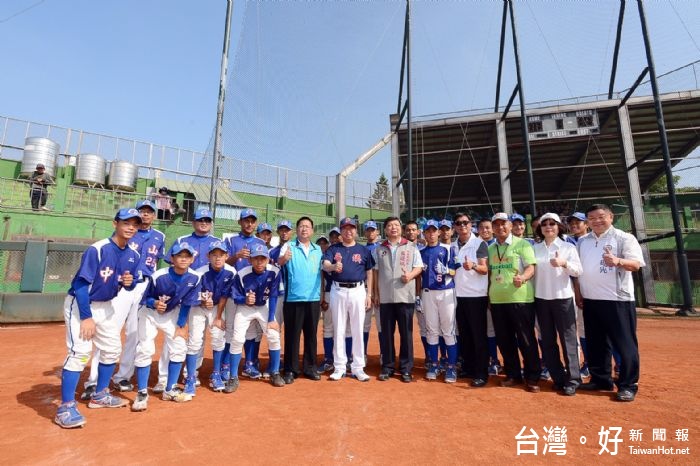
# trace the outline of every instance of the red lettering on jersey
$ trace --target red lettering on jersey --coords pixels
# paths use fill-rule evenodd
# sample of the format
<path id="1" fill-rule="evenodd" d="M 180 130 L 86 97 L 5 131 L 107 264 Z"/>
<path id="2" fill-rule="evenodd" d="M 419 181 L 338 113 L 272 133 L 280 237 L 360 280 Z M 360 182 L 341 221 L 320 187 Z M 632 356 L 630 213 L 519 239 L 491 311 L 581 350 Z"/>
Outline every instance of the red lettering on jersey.
<path id="1" fill-rule="evenodd" d="M 360 264 L 362 261 L 361 255 L 359 254 L 353 254 L 352 259 L 353 262 Z"/>

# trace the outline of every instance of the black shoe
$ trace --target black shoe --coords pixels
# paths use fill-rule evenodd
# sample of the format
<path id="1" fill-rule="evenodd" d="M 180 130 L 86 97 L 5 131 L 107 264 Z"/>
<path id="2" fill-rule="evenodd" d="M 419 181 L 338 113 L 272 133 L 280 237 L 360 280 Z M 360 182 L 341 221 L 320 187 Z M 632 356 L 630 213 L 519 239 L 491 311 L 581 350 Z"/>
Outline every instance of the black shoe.
<path id="1" fill-rule="evenodd" d="M 409 373 L 402 373 L 401 376 L 401 381 L 404 383 L 409 383 L 413 381 L 412 375 Z"/>
<path id="2" fill-rule="evenodd" d="M 470 384 L 470 386 L 478 388 L 481 387 L 485 386 L 487 383 L 487 381 L 485 379 L 481 378 L 474 378 Z"/>
<path id="3" fill-rule="evenodd" d="M 582 390 L 589 391 L 603 391 L 612 390 L 613 386 L 611 385 L 602 384 L 597 382 L 587 382 L 587 383 L 580 384 L 578 388 Z"/>
<path id="4" fill-rule="evenodd" d="M 390 371 L 383 371 L 379 374 L 378 379 L 380 381 L 386 381 L 390 379 L 393 374 L 393 371 L 389 372 Z"/>
<path id="5" fill-rule="evenodd" d="M 271 386 L 272 385 L 275 387 L 283 387 L 285 384 L 283 377 L 278 373 L 273 373 L 270 379 Z"/>
<path id="6" fill-rule="evenodd" d="M 576 392 L 576 387 L 572 385 L 567 385 L 562 388 L 562 393 L 567 396 L 575 396 Z"/>
<path id="7" fill-rule="evenodd" d="M 458 372 L 458 378 L 474 378 L 473 374 L 467 371 L 466 371 L 463 370 Z"/>
<path id="8" fill-rule="evenodd" d="M 320 376 L 315 370 L 310 372 L 305 372 L 304 375 L 305 378 L 316 381 L 320 380 Z"/>
<path id="9" fill-rule="evenodd" d="M 87 387 L 86 386 L 84 391 L 81 395 L 81 400 L 86 401 L 91 399 L 96 390 L 96 386 L 95 385 L 91 385 Z"/>
<path id="10" fill-rule="evenodd" d="M 633 391 L 629 390 L 621 390 L 617 392 L 616 397 L 617 401 L 625 402 L 629 402 L 634 401 L 636 395 Z"/>
<path id="11" fill-rule="evenodd" d="M 290 384 L 294 383 L 294 378 L 295 378 L 292 372 L 286 372 L 283 378 L 284 381 L 286 385 L 290 385 Z"/>
<path id="12" fill-rule="evenodd" d="M 506 377 L 505 379 L 500 382 L 500 386 L 503 387 L 511 387 L 523 383 L 522 379 L 517 379 L 509 377 Z"/>

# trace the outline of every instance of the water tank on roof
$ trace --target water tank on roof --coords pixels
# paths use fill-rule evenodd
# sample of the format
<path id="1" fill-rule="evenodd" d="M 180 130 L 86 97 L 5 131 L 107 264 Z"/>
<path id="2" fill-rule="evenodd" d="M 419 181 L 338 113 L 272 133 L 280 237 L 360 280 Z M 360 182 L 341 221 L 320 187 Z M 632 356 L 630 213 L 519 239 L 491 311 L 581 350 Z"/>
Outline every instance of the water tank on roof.
<path id="1" fill-rule="evenodd" d="M 28 177 L 35 171 L 37 164 L 42 163 L 45 167 L 45 172 L 51 176 L 55 177 L 57 165 L 57 158 L 60 148 L 59 144 L 47 138 L 39 137 L 26 137 L 21 168 L 21 176 Z"/>
<path id="2" fill-rule="evenodd" d="M 108 184 L 108 188 L 126 191 L 134 191 L 138 172 L 138 167 L 134 164 L 124 161 L 113 161 L 110 165 Z"/>
<path id="3" fill-rule="evenodd" d="M 106 162 L 101 156 L 94 154 L 79 154 L 77 158 L 75 177 L 75 184 L 83 184 L 87 185 L 104 184 L 106 171 Z"/>

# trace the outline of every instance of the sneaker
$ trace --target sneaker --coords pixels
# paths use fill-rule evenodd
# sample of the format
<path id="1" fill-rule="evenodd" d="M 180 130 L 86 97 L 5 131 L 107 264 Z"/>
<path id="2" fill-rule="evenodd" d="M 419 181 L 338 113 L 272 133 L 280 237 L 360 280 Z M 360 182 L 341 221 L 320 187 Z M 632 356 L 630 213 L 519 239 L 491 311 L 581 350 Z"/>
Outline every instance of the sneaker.
<path id="1" fill-rule="evenodd" d="M 438 365 L 436 364 L 430 364 L 425 376 L 426 380 L 435 380 L 437 379 L 438 371 Z"/>
<path id="2" fill-rule="evenodd" d="M 262 376 L 260 372 L 254 364 L 250 364 L 246 363 L 245 368 L 242 372 L 242 375 L 248 377 L 252 379 L 260 379 Z"/>
<path id="3" fill-rule="evenodd" d="M 353 378 L 354 378 L 361 382 L 368 382 L 371 378 L 364 372 L 365 371 L 361 369 L 353 373 Z"/>
<path id="4" fill-rule="evenodd" d="M 43 205 L 40 209 L 43 211 L 50 211 L 50 209 L 44 206 Z"/>
<path id="5" fill-rule="evenodd" d="M 446 370 L 445 371 L 445 377 L 444 379 L 445 383 L 454 383 L 457 381 L 457 377 L 456 370 L 455 366 L 447 366 Z"/>
<path id="6" fill-rule="evenodd" d="M 81 427 L 86 424 L 86 420 L 79 412 L 77 408 L 77 403 L 74 401 L 62 404 L 58 407 L 54 422 L 63 428 L 74 428 Z"/>
<path id="7" fill-rule="evenodd" d="M 225 386 L 225 384 L 221 377 L 221 375 L 217 372 L 213 372 L 210 377 L 209 381 L 209 385 L 212 390 L 217 392 L 220 391 L 224 390 Z"/>
<path id="8" fill-rule="evenodd" d="M 330 372 L 334 371 L 334 365 L 332 361 L 330 360 L 325 360 L 321 366 L 318 367 L 322 368 L 322 372 Z"/>
<path id="9" fill-rule="evenodd" d="M 582 378 L 586 378 L 590 377 L 590 372 L 587 363 L 584 363 L 580 370 L 580 375 Z"/>
<path id="10" fill-rule="evenodd" d="M 155 394 L 160 394 L 164 392 L 165 391 L 166 383 L 166 382 L 162 381 L 164 382 L 159 381 L 152 389 L 152 392 Z"/>
<path id="11" fill-rule="evenodd" d="M 619 390 L 616 395 L 616 399 L 617 401 L 626 402 L 630 402 L 634 401 L 635 397 L 636 394 L 630 390 Z"/>
<path id="12" fill-rule="evenodd" d="M 438 374 L 447 372 L 446 371 L 448 366 L 447 359 L 445 358 L 440 358 L 438 369 Z"/>
<path id="13" fill-rule="evenodd" d="M 231 374 L 230 373 L 230 365 L 228 364 L 222 364 L 220 373 L 222 381 L 226 382 L 226 381 L 230 379 Z"/>
<path id="14" fill-rule="evenodd" d="M 199 387 L 201 386 L 201 382 L 199 378 L 200 377 L 195 377 L 195 387 Z"/>
<path id="15" fill-rule="evenodd" d="M 127 405 L 127 400 L 113 396 L 106 387 L 104 390 L 95 393 L 88 404 L 88 408 L 119 408 Z"/>
<path id="16" fill-rule="evenodd" d="M 265 380 L 270 380 L 271 376 L 271 373 L 266 369 L 262 374 L 262 379 Z"/>
<path id="17" fill-rule="evenodd" d="M 91 399 L 96 390 L 96 386 L 95 385 L 91 385 L 86 387 L 80 397 L 82 401 L 87 401 Z"/>
<path id="18" fill-rule="evenodd" d="M 147 392 L 138 392 L 136 398 L 132 404 L 131 410 L 135 412 L 144 411 L 148 408 L 147 407 L 149 396 Z"/>
<path id="19" fill-rule="evenodd" d="M 352 361 L 348 361 L 346 364 L 346 372 L 345 370 L 346 375 L 350 375 L 352 374 L 352 370 L 351 365 Z"/>
<path id="20" fill-rule="evenodd" d="M 114 385 L 117 390 L 121 392 L 125 392 L 132 391 L 134 387 L 132 383 L 125 379 L 124 379 L 114 384 Z"/>
<path id="21" fill-rule="evenodd" d="M 542 368 L 542 370 L 540 376 L 540 380 L 541 380 L 545 381 L 550 379 L 550 374 L 547 368 Z"/>
<path id="22" fill-rule="evenodd" d="M 238 389 L 239 385 L 239 378 L 237 377 L 230 377 L 225 383 L 224 393 L 232 393 L 236 391 Z"/>
<path id="23" fill-rule="evenodd" d="M 275 387 L 282 387 L 286 384 L 283 378 L 280 374 L 279 372 L 272 374 L 270 380 L 271 385 Z"/>
<path id="24" fill-rule="evenodd" d="M 189 377 L 185 380 L 184 389 L 184 393 L 193 397 L 194 396 L 196 395 L 196 384 L 197 378 L 195 377 Z"/>
<path id="25" fill-rule="evenodd" d="M 344 371 L 341 369 L 335 369 L 333 373 L 329 376 L 329 380 L 334 381 L 338 381 L 346 375 L 346 371 Z"/>
<path id="26" fill-rule="evenodd" d="M 189 394 L 185 393 L 179 389 L 173 388 L 169 391 L 163 391 L 162 396 L 162 401 L 173 401 L 178 403 L 191 401 L 193 397 Z"/>

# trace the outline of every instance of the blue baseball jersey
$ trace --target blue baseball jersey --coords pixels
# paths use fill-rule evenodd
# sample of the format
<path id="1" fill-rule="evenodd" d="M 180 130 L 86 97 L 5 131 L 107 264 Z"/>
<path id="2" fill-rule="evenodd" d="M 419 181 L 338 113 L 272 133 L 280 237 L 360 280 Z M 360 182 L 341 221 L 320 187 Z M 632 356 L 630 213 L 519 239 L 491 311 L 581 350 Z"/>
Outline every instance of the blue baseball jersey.
<path id="1" fill-rule="evenodd" d="M 254 244 L 261 244 L 266 246 L 265 242 L 261 239 L 255 236 L 244 236 L 241 234 L 228 238 L 224 241 L 227 248 L 228 255 L 232 257 L 239 251 L 245 248 L 250 250 Z M 251 265 L 248 259 L 240 258 L 234 264 L 234 266 L 238 272 L 245 267 Z"/>
<path id="2" fill-rule="evenodd" d="M 372 253 L 379 245 L 380 243 L 378 240 L 377 242 L 371 243 L 367 243 L 365 247 Z"/>
<path id="3" fill-rule="evenodd" d="M 165 258 L 166 262 L 171 263 L 171 255 L 174 244 L 185 242 L 195 249 L 194 261 L 190 267 L 195 270 L 209 263 L 208 256 L 209 248 L 211 244 L 220 240 L 220 239 L 212 235 L 201 236 L 197 235 L 194 232 L 189 235 L 182 236 L 177 239 L 170 248 Z"/>
<path id="4" fill-rule="evenodd" d="M 281 278 L 280 269 L 276 266 L 268 263 L 265 269 L 261 274 L 255 273 L 252 266 L 247 266 L 241 269 L 235 277 L 231 295 L 236 304 L 245 304 L 246 294 L 252 290 L 256 296 L 255 306 L 261 306 L 265 305 L 270 297 L 275 297 L 279 296 L 279 282 Z"/>
<path id="5" fill-rule="evenodd" d="M 148 285 L 142 299 L 141 304 L 147 304 L 150 297 L 156 301 L 160 300 L 166 303 L 166 312 L 169 312 L 178 306 L 195 306 L 200 304 L 201 280 L 200 276 L 190 269 L 182 275 L 177 275 L 171 267 L 158 269 L 150 278 Z"/>
<path id="6" fill-rule="evenodd" d="M 358 282 L 366 280 L 367 271 L 374 267 L 374 261 L 372 255 L 367 247 L 357 243 L 349 247 L 345 246 L 341 242 L 330 246 L 323 257 L 323 261 L 327 260 L 334 264 L 340 261 L 344 265 L 341 273 L 331 272 L 331 280 L 338 282 Z"/>
<path id="7" fill-rule="evenodd" d="M 122 276 L 128 270 L 134 278 L 134 284 L 141 279 L 139 264 L 140 258 L 139 253 L 128 247 L 121 248 L 110 238 L 106 238 L 93 244 L 83 253 L 80 266 L 73 279 L 68 294 L 76 296 L 75 289 L 79 281 L 83 280 L 89 284 L 89 302 L 110 301 L 116 296 L 122 286 L 121 282 Z M 85 318 L 83 309 L 81 309 L 81 318 Z"/>
<path id="8" fill-rule="evenodd" d="M 454 262 L 454 258 L 449 249 L 441 244 L 434 246 L 427 246 L 420 251 L 421 257 L 423 261 L 422 282 L 422 289 L 439 290 L 454 288 L 453 274 L 449 273 L 457 269 L 458 265 Z"/>
<path id="9" fill-rule="evenodd" d="M 128 246 L 140 254 L 140 261 L 139 266 L 145 276 L 150 276 L 156 271 L 159 260 L 165 258 L 165 235 L 157 229 L 151 228 L 146 230 L 139 229 L 128 243 Z"/>
<path id="10" fill-rule="evenodd" d="M 269 250 L 270 263 L 280 268 L 281 274 L 280 285 L 279 290 L 280 288 L 280 296 L 284 296 L 284 284 L 286 281 L 286 271 L 285 267 L 280 266 L 279 261 L 280 254 L 282 249 L 283 244 L 281 244 Z"/>
<path id="11" fill-rule="evenodd" d="M 234 268 L 227 264 L 219 271 L 214 270 L 210 265 L 203 266 L 195 271 L 201 276 L 201 292 L 200 301 L 206 298 L 205 293 L 211 293 L 213 303 L 216 305 L 222 297 L 229 297 L 230 295 L 236 273 Z"/>

